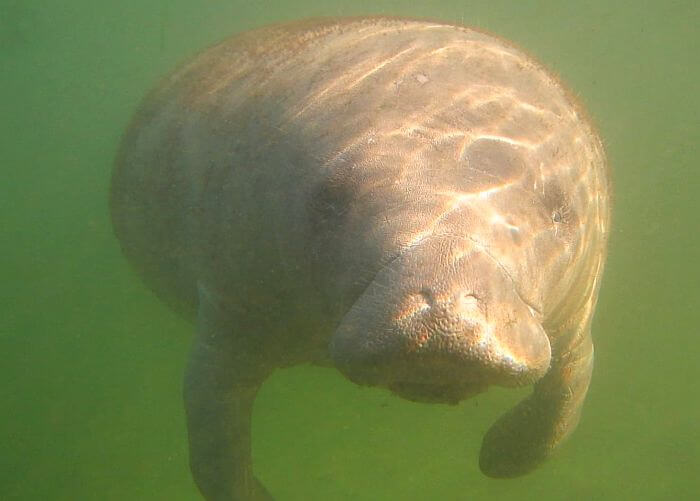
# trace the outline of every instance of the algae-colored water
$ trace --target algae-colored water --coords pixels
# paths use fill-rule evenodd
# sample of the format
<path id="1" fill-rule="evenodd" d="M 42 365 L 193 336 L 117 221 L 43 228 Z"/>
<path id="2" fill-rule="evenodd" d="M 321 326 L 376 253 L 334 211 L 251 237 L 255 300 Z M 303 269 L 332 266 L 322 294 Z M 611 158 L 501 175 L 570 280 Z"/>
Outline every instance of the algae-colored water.
<path id="1" fill-rule="evenodd" d="M 106 203 L 111 164 L 119 137 L 141 96 L 178 61 L 228 34 L 273 21 L 315 15 L 382 13 L 425 16 L 477 25 L 516 41 L 560 74 L 588 107 L 606 141 L 615 183 L 614 223 L 608 265 L 594 325 L 597 368 L 580 427 L 557 457 L 527 477 L 506 481 L 484 478 L 476 465 L 481 436 L 495 418 L 521 395 L 499 390 L 454 407 L 411 404 L 378 390 L 356 388 L 332 370 L 304 367 L 280 371 L 262 388 L 254 412 L 255 470 L 278 500 L 409 500 L 696 499 L 700 493 L 700 271 L 700 169 L 698 143 L 700 136 L 700 34 L 700 6 L 697 2 L 397 1 L 320 2 L 179 0 L 167 2 L 65 0 L 61 2 L 6 0 L 0 3 L 0 276 L 0 500 L 198 500 L 188 469 L 180 384 L 191 329 L 157 302 L 126 265 L 110 227 Z"/>

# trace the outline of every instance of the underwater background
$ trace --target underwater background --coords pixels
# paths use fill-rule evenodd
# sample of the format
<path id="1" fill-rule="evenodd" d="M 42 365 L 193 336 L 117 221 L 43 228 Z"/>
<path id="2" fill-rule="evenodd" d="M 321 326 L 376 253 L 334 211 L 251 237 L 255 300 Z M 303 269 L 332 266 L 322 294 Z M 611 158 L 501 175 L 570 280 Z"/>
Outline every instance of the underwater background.
<path id="1" fill-rule="evenodd" d="M 700 499 L 700 30 L 699 1 L 363 1 L 174 0 L 170 1 L 0 0 L 0 465 L 0 500 L 199 500 L 189 473 L 181 381 L 192 328 L 160 304 L 126 265 L 110 226 L 107 198 L 112 162 L 120 136 L 142 96 L 180 61 L 230 34 L 272 22 L 319 15 L 383 14 L 422 16 L 481 27 L 512 40 L 557 72 L 588 108 L 605 141 L 615 187 L 613 225 L 608 263 L 593 328 L 597 359 L 592 384 L 579 429 L 554 458 L 528 476 L 511 480 L 492 480 L 479 473 L 477 459 L 482 436 L 492 422 L 525 393 L 495 389 L 455 407 L 409 403 L 380 390 L 357 387 L 332 370 L 302 366 L 278 371 L 262 387 L 253 414 L 254 471 L 278 500 L 417 500 Z"/>

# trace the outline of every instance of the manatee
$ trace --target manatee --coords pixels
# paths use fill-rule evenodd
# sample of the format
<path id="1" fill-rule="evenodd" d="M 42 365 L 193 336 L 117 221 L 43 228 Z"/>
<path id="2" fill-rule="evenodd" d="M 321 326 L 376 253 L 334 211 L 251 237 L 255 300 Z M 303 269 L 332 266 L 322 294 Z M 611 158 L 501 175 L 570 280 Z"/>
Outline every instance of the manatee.
<path id="1" fill-rule="evenodd" d="M 305 363 L 334 367 L 356 384 L 381 387 L 412 401 L 454 404 L 494 386 L 511 387 L 534 385 L 533 393 L 493 424 L 484 437 L 478 464 L 488 477 L 514 477 L 530 471 L 551 454 L 576 427 L 593 368 L 591 325 L 606 254 L 611 190 L 602 143 L 580 106 L 558 79 L 511 43 L 478 30 L 432 21 L 380 17 L 302 21 L 247 31 L 208 49 L 164 79 L 144 100 L 122 139 L 113 175 L 110 200 L 113 225 L 126 258 L 155 294 L 196 326 L 184 380 L 191 472 L 206 500 L 258 500 L 272 497 L 251 472 L 251 413 L 257 390 L 274 369 Z"/>

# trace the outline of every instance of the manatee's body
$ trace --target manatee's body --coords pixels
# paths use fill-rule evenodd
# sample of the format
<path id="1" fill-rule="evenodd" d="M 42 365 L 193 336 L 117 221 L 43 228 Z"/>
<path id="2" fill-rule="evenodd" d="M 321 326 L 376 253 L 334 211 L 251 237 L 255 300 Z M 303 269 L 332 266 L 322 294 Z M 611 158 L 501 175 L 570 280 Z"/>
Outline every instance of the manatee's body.
<path id="1" fill-rule="evenodd" d="M 498 421 L 485 437 L 479 464 L 490 476 L 514 476 L 532 469 L 575 427 L 592 369 L 591 321 L 603 265 L 609 213 L 609 186 L 601 143 L 569 94 L 541 67 L 507 42 L 463 27 L 409 20 L 373 18 L 296 23 L 252 31 L 213 47 L 173 74 L 147 98 L 123 140 L 113 180 L 111 209 L 116 232 L 131 263 L 164 301 L 196 322 L 197 330 L 185 382 L 192 471 L 206 499 L 266 499 L 269 495 L 250 473 L 250 414 L 256 391 L 274 368 L 308 362 L 333 365 L 357 383 L 382 386 L 413 400 L 454 403 L 494 385 L 517 386 L 536 382 L 534 394 Z"/>

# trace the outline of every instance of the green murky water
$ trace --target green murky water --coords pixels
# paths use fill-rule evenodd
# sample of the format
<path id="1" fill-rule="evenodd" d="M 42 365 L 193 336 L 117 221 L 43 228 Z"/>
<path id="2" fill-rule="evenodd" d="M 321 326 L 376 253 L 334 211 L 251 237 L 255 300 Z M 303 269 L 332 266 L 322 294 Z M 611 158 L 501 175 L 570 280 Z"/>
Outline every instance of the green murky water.
<path id="1" fill-rule="evenodd" d="M 180 386 L 190 328 L 162 307 L 127 268 L 111 232 L 106 205 L 111 163 L 119 136 L 142 94 L 180 59 L 230 33 L 273 21 L 312 15 L 383 13 L 427 16 L 481 26 L 516 41 L 562 75 L 586 103 L 605 138 L 616 185 L 614 223 L 608 267 L 594 325 L 597 365 L 581 426 L 559 456 L 528 477 L 505 482 L 481 476 L 476 461 L 482 433 L 517 396 L 502 390 L 453 407 L 410 404 L 380 391 L 357 388 L 330 370 L 302 367 L 278 372 L 263 388 L 255 408 L 254 442 L 255 470 L 278 500 L 567 499 L 694 499 L 700 492 L 700 389 L 700 222 L 698 143 L 700 136 L 699 4 L 695 2 L 398 1 L 306 2 L 201 0 L 96 2 L 69 0 L 62 2 L 0 1 L 0 270 L 2 281 L 0 296 L 0 500 L 197 500 L 188 469 Z"/>

